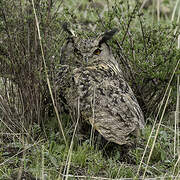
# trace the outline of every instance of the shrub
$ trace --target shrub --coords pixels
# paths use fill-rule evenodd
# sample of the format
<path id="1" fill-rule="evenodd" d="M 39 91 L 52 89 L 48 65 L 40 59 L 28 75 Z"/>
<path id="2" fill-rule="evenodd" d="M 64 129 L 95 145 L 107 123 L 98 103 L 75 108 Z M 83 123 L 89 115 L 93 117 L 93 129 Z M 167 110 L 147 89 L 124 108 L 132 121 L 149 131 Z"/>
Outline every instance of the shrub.
<path id="1" fill-rule="evenodd" d="M 48 93 L 45 71 L 42 59 L 42 54 L 40 46 L 40 42 L 38 37 L 37 28 L 32 5 L 31 1 L 13 1 L 1 1 L 0 4 L 0 70 L 1 83 L 0 100 L 2 102 L 0 107 L 3 121 L 8 124 L 11 124 L 10 128 L 20 130 L 25 127 L 31 128 L 31 125 L 35 122 L 41 124 L 45 119 L 50 118 L 46 115 L 48 114 L 47 109 L 49 105 L 47 101 Z M 40 25 L 41 35 L 44 51 L 45 60 L 48 68 L 49 79 L 53 80 L 54 71 L 53 71 L 58 59 L 54 58 L 58 52 L 59 44 L 63 43 L 60 38 L 61 30 L 57 16 L 57 10 L 55 5 L 49 1 L 35 1 L 35 7 Z"/>

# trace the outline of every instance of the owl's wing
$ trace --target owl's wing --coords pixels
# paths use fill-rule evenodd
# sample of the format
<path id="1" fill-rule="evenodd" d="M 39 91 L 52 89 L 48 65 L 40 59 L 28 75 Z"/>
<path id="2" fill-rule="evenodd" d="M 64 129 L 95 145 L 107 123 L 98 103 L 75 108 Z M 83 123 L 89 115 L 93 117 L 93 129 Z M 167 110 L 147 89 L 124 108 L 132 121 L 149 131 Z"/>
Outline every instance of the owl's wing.
<path id="1" fill-rule="evenodd" d="M 80 97 L 80 109 L 82 116 L 83 114 L 84 119 L 88 120 L 97 131 L 108 140 L 114 142 L 118 144 L 127 144 L 130 140 L 131 135 L 139 129 L 144 127 L 144 119 L 143 114 L 139 105 L 135 97 L 133 92 L 130 87 L 125 80 L 112 69 L 104 64 L 98 64 L 100 65 L 78 68 L 74 69 L 73 74 L 74 88 L 78 92 L 74 92 L 74 94 L 78 94 L 78 97 Z M 72 103 L 76 98 L 73 99 Z"/>

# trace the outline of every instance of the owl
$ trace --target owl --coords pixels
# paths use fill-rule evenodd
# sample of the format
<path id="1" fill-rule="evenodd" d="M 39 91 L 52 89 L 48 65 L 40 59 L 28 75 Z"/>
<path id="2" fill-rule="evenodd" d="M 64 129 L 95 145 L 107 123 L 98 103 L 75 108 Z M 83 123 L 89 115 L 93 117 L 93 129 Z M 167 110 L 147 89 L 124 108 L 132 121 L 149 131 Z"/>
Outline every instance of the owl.
<path id="1" fill-rule="evenodd" d="M 134 139 L 134 135 L 141 129 L 144 127 L 144 119 L 142 111 L 132 90 L 124 78 L 118 62 L 113 55 L 111 48 L 107 43 L 108 40 L 112 38 L 114 34 L 119 31 L 116 29 L 106 32 L 95 37 L 88 37 L 84 38 L 75 36 L 68 30 L 69 34 L 71 34 L 67 41 L 61 50 L 60 66 L 58 72 L 58 77 L 56 82 L 62 97 L 65 99 L 68 106 L 76 117 L 79 115 L 83 121 L 91 124 L 93 128 L 99 132 L 106 140 L 122 145 L 131 143 Z"/>

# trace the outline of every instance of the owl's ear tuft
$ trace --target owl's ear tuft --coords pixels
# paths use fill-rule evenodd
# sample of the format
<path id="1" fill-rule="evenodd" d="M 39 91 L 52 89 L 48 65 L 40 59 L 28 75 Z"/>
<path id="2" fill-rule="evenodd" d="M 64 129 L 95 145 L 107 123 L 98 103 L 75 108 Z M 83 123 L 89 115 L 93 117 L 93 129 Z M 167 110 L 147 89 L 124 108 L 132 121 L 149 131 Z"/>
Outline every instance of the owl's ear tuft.
<path id="1" fill-rule="evenodd" d="M 112 38 L 119 30 L 116 28 L 115 28 L 110 31 L 106 32 L 102 35 L 99 37 L 99 44 L 100 46 L 103 42 L 104 43 Z"/>
<path id="2" fill-rule="evenodd" d="M 74 31 L 69 28 L 69 24 L 67 22 L 63 22 L 62 25 L 62 29 L 66 32 L 71 36 L 75 36 L 75 33 L 73 32 Z"/>

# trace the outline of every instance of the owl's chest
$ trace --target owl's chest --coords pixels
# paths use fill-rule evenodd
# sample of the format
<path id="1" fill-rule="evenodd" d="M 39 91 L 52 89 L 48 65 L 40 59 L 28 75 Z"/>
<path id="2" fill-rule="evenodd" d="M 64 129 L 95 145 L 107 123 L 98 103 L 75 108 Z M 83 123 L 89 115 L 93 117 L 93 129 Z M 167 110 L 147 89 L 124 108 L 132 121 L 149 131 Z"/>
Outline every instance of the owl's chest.
<path id="1" fill-rule="evenodd" d="M 72 77 L 72 84 L 69 90 L 69 98 L 70 96 L 75 100 L 79 97 L 83 105 L 89 107 L 90 104 L 92 104 L 92 99 L 96 99 L 96 101 L 104 101 L 111 96 L 115 93 L 119 94 L 123 91 L 125 91 L 125 87 L 126 88 L 120 80 L 119 75 L 115 73 L 112 69 L 105 65 L 102 65 L 98 66 L 91 66 L 84 68 L 78 68 L 73 70 Z"/>
<path id="2" fill-rule="evenodd" d="M 80 101 L 80 105 L 81 105 L 83 109 L 87 109 L 91 108 L 92 104 L 95 98 L 95 100 L 97 105 L 103 105 L 103 106 L 111 101 L 116 104 L 116 100 L 119 95 L 123 93 L 126 93 L 129 89 L 126 83 L 124 83 L 123 79 L 122 81 L 120 75 L 106 64 L 99 64 L 97 65 L 77 68 L 71 69 L 62 77 L 64 77 L 62 81 L 61 87 L 65 96 L 68 101 L 72 106 L 76 106 L 77 104 L 77 99 L 81 100 Z"/>
<path id="3" fill-rule="evenodd" d="M 84 68 L 80 68 L 74 69 L 73 74 L 73 78 L 74 84 L 77 88 L 79 93 L 81 93 L 78 95 L 85 94 L 82 92 L 92 91 L 92 88 L 99 87 L 103 84 L 103 87 L 106 87 L 106 83 L 107 84 L 111 81 L 117 78 L 118 78 L 114 71 L 107 66 L 108 65 L 101 64 L 99 65 L 93 66 L 89 66 Z"/>

